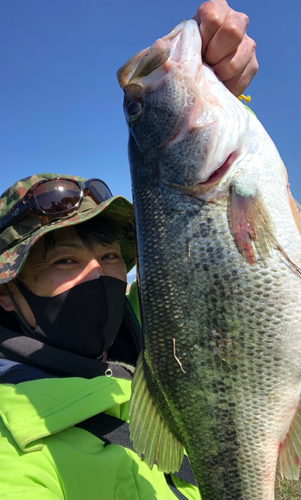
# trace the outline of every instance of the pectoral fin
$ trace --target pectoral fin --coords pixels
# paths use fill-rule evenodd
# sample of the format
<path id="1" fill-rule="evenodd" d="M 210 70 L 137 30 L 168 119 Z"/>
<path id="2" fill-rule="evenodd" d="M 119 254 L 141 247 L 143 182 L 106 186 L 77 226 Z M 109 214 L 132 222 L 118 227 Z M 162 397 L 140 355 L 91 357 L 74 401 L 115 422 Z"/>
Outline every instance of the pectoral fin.
<path id="1" fill-rule="evenodd" d="M 263 206 L 258 199 L 256 194 L 244 195 L 239 194 L 233 185 L 231 191 L 229 207 L 229 216 L 230 228 L 237 247 L 240 252 L 249 264 L 254 265 L 257 261 L 254 250 L 254 244 L 256 243 L 259 253 L 263 259 L 267 258 L 270 254 L 271 247 L 273 246 L 274 240 L 271 221 Z"/>
<path id="2" fill-rule="evenodd" d="M 253 265 L 257 264 L 257 259 L 255 253 L 255 248 L 263 261 L 269 257 L 272 249 L 277 249 L 282 258 L 289 267 L 297 276 L 301 276 L 301 268 L 292 261 L 284 249 L 278 242 L 274 234 L 273 227 L 273 223 L 263 204 L 255 193 L 243 195 L 237 190 L 235 185 L 231 186 L 228 212 L 230 229 L 237 247 L 239 251 L 249 264 Z M 299 211 L 294 200 L 291 198 L 290 203 L 297 226 L 300 216 Z"/>
<path id="3" fill-rule="evenodd" d="M 183 446 L 174 436 L 168 428 L 160 414 L 150 393 L 144 374 L 144 368 L 143 355 L 141 354 L 138 361 L 132 385 L 132 393 L 130 403 L 130 435 L 137 453 L 141 456 L 151 469 L 155 463 L 158 469 L 167 473 L 179 471 L 183 458 Z"/>
<path id="4" fill-rule="evenodd" d="M 279 467 L 280 473 L 282 478 L 298 480 L 299 479 L 301 462 L 301 404 L 299 404 L 299 408 L 295 416 L 288 433 L 283 443 L 280 444 L 279 453 Z"/>

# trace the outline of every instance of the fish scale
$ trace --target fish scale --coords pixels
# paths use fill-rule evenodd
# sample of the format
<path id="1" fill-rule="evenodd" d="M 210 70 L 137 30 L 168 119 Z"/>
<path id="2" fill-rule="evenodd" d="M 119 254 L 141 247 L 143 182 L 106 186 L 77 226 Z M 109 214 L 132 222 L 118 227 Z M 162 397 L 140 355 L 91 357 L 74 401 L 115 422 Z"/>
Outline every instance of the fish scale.
<path id="1" fill-rule="evenodd" d="M 195 21 L 180 23 L 171 33 L 142 53 L 140 62 L 130 60 L 119 72 L 119 81 L 125 92 L 124 108 L 129 126 L 129 153 L 137 235 L 139 287 L 144 346 L 133 381 L 133 393 L 130 404 L 131 434 L 137 451 L 151 467 L 156 463 L 159 469 L 173 473 L 180 465 L 184 446 L 203 500 L 273 500 L 276 466 L 279 450 L 283 452 L 280 461 L 282 473 L 295 478 L 301 458 L 300 433 L 301 351 L 300 321 L 301 317 L 301 240 L 289 195 L 285 170 L 277 151 L 261 125 L 223 86 L 200 60 L 200 37 Z M 163 46 L 164 50 L 152 63 L 151 59 Z M 173 52 L 173 44 L 177 46 L 176 56 Z"/>
<path id="2" fill-rule="evenodd" d="M 185 443 L 192 465 L 205 462 L 203 475 L 195 472 L 200 467 L 192 467 L 204 498 L 210 500 L 223 499 L 248 500 L 273 498 L 275 460 L 278 456 L 260 458 L 257 449 L 264 439 L 273 442 L 277 429 L 270 429 L 270 423 L 290 405 L 290 399 L 286 403 L 283 398 L 290 376 L 287 366 L 289 360 L 277 355 L 283 352 L 282 339 L 285 333 L 285 318 L 294 313 L 295 301 L 284 299 L 282 309 L 274 311 L 274 295 L 290 292 L 283 285 L 283 274 L 292 279 L 290 270 L 276 259 L 275 268 L 262 265 L 251 267 L 238 255 L 229 232 L 224 230 L 227 223 L 226 211 L 209 204 L 184 202 L 183 196 L 167 195 L 166 190 L 156 191 L 152 186 L 152 197 L 143 195 L 142 186 L 134 184 L 133 188 L 139 192 L 141 201 L 136 208 L 137 229 L 141 228 L 141 251 L 138 240 L 138 257 L 143 251 L 143 264 L 138 264 L 141 288 L 147 295 L 145 308 L 143 293 L 141 298 L 145 339 L 145 349 L 153 377 L 160 380 L 165 393 L 169 393 L 173 411 L 179 414 L 189 406 L 190 412 L 183 421 L 180 439 Z M 223 339 L 227 339 L 226 350 L 212 349 L 208 335 L 211 330 L 219 332 Z M 190 452 L 190 442 L 199 420 L 202 439 L 198 438 L 198 453 Z M 179 219 L 186 228 L 186 238 L 179 242 L 178 235 Z M 207 236 L 202 236 L 197 230 L 201 220 L 206 221 Z M 254 317 L 254 311 L 262 309 L 263 299 L 266 313 L 259 320 Z M 173 338 L 175 338 L 176 354 L 182 364 L 183 372 L 173 353 Z M 151 266 L 155 254 L 160 268 Z M 274 273 L 280 280 L 269 280 L 270 273 Z M 167 297 L 163 301 L 161 290 L 167 290 Z M 264 487 L 261 483 L 269 476 L 269 484 Z M 258 296 L 258 282 L 266 285 L 260 287 L 260 296 Z M 212 462 L 212 478 L 207 474 Z M 155 210 L 156 215 L 154 219 L 148 215 Z M 202 281 L 202 290 L 194 284 Z M 183 220 L 183 213 L 188 213 L 187 221 Z M 213 247 L 212 235 L 218 239 Z M 259 411 L 262 399 L 264 403 L 263 411 Z M 179 255 L 184 264 L 179 267 Z M 274 398 L 279 403 L 269 405 Z M 170 293 L 178 289 L 181 293 Z M 248 494 L 242 494 L 248 487 Z M 185 313 L 185 326 L 182 320 Z M 238 455 L 238 442 L 241 450 Z"/>

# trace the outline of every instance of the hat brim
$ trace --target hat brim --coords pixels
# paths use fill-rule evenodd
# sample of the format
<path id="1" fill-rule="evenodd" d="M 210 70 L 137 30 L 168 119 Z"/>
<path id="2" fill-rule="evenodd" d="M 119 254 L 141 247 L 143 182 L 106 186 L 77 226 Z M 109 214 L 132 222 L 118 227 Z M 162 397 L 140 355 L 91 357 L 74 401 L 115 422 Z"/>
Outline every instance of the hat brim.
<path id="1" fill-rule="evenodd" d="M 63 218 L 57 219 L 47 224 L 42 226 L 23 238 L 21 238 L 13 244 L 0 255 L 0 284 L 6 283 L 14 279 L 20 272 L 32 248 L 41 237 L 50 232 L 65 227 L 70 227 L 79 224 L 95 217 L 100 214 L 105 217 L 110 219 L 121 227 L 123 236 L 121 242 L 121 250 L 128 272 L 135 266 L 135 240 L 134 217 L 133 205 L 125 198 L 121 196 L 115 196 L 92 208 L 82 209 Z"/>

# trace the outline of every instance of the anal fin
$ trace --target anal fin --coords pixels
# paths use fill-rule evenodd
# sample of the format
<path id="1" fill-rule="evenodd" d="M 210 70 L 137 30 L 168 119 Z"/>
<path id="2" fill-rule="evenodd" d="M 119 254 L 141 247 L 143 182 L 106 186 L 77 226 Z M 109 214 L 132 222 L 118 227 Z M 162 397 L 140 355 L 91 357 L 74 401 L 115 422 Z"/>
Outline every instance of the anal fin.
<path id="1" fill-rule="evenodd" d="M 293 420 L 284 442 L 280 444 L 279 451 L 279 470 L 282 478 L 298 480 L 300 475 L 301 459 L 301 401 L 299 407 Z"/>
<path id="2" fill-rule="evenodd" d="M 183 458 L 183 446 L 170 431 L 160 414 L 149 390 L 146 379 L 144 375 L 143 354 L 141 354 L 137 364 L 132 385 L 132 393 L 130 403 L 130 435 L 138 455 L 142 456 L 144 460 L 151 469 L 155 463 L 158 469 L 166 473 L 179 471 Z"/>

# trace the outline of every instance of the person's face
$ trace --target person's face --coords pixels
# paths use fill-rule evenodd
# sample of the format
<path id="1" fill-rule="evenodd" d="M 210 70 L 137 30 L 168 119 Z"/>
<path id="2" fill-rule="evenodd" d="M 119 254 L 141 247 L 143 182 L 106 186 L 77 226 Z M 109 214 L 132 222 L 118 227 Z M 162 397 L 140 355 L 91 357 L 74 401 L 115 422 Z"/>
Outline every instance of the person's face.
<path id="1" fill-rule="evenodd" d="M 126 267 L 121 255 L 120 246 L 117 242 L 104 246 L 98 243 L 94 244 L 91 249 L 86 247 L 73 228 L 64 228 L 54 232 L 55 244 L 46 251 L 44 238 L 40 239 L 30 252 L 19 278 L 20 282 L 31 292 L 42 297 L 53 297 L 81 283 L 103 276 L 110 276 L 126 282 Z M 11 281 L 8 285 L 12 292 L 16 302 L 24 316 L 31 326 L 35 327 L 36 323 L 31 309 L 15 284 Z M 6 310 L 11 312 L 14 308 L 9 297 L 2 294 L 0 298 L 0 304 Z"/>

